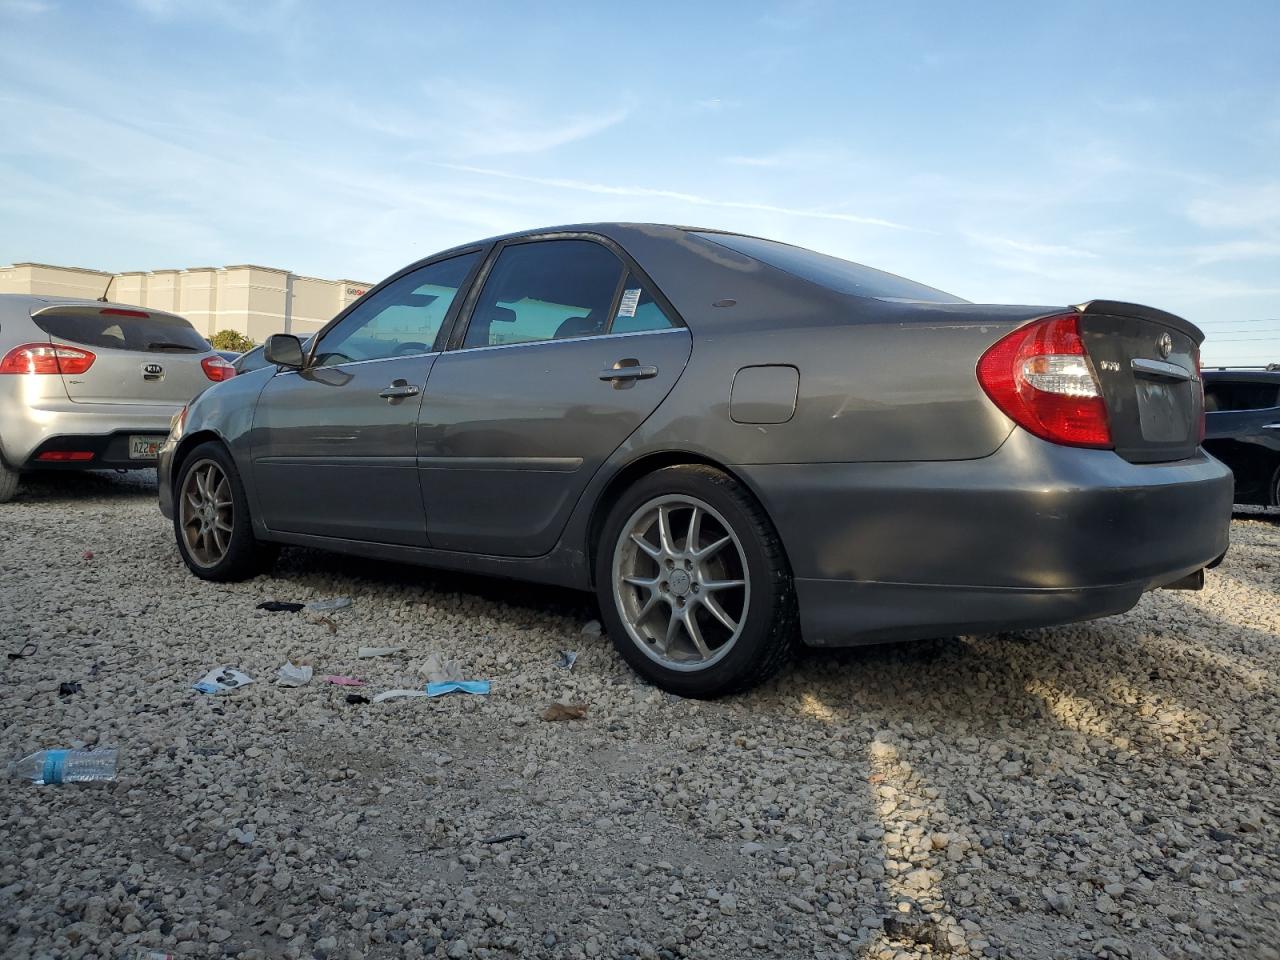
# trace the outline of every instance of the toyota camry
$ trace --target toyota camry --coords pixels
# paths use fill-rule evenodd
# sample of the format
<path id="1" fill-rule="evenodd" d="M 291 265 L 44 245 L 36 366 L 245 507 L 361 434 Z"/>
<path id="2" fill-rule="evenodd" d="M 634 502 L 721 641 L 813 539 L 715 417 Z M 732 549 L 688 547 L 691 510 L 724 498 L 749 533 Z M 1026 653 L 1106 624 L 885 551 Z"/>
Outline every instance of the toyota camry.
<path id="1" fill-rule="evenodd" d="M 1200 449 L 1204 401 L 1198 361 L 1202 332 L 1186 320 L 1149 306 L 1101 300 L 1058 306 L 979 305 L 892 274 L 770 240 L 711 230 L 640 224 L 598 224 L 529 231 L 450 249 L 399 270 L 331 321 L 306 347 L 289 334 L 268 339 L 264 367 L 212 386 L 177 415 L 160 454 L 160 501 L 189 570 L 210 580 L 239 580 L 266 569 L 279 545 L 291 544 L 595 590 L 609 637 L 626 660 L 650 681 L 684 696 L 713 697 L 753 685 L 777 670 L 800 644 L 835 646 L 1059 624 L 1122 613 L 1155 587 L 1195 587 L 1226 550 L 1233 484 L 1226 468 Z"/>

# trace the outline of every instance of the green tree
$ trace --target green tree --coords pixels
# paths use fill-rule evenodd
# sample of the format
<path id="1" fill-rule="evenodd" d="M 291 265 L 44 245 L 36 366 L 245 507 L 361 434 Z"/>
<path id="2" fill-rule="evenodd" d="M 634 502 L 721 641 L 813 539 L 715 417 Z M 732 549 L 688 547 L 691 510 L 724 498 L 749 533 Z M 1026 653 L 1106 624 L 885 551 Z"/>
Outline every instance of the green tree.
<path id="1" fill-rule="evenodd" d="M 233 351 L 242 353 L 256 346 L 255 341 L 240 332 L 229 329 L 223 329 L 210 336 L 209 341 L 212 347 L 217 350 Z"/>

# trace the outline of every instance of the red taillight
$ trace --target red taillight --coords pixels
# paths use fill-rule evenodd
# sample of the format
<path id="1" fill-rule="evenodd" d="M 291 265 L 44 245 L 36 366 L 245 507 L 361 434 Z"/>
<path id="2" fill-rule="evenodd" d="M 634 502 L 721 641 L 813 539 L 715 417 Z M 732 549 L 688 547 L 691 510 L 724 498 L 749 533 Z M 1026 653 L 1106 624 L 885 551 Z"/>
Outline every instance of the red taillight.
<path id="1" fill-rule="evenodd" d="M 72 375 L 83 374 L 91 367 L 97 356 L 89 350 L 47 343 L 28 343 L 12 348 L 0 361 L 0 374 L 32 374 L 53 375 L 57 374 Z"/>
<path id="2" fill-rule="evenodd" d="M 52 462 L 80 462 L 92 460 L 94 457 L 94 453 L 90 451 L 44 451 L 36 457 L 37 461 Z"/>
<path id="3" fill-rule="evenodd" d="M 231 379 L 236 375 L 235 368 L 228 362 L 220 356 L 211 356 L 202 360 L 201 365 L 208 379 L 215 382 L 219 382 Z"/>
<path id="4" fill-rule="evenodd" d="M 99 311 L 101 315 L 120 316 L 146 319 L 150 317 L 149 313 L 144 311 L 115 308 L 107 308 Z"/>
<path id="5" fill-rule="evenodd" d="M 1059 444 L 1104 448 L 1112 447 L 1106 404 L 1079 333 L 1076 313 L 1047 317 L 1013 331 L 990 347 L 979 360 L 977 374 L 981 386 L 996 405 L 1017 424 L 1037 436 Z"/>

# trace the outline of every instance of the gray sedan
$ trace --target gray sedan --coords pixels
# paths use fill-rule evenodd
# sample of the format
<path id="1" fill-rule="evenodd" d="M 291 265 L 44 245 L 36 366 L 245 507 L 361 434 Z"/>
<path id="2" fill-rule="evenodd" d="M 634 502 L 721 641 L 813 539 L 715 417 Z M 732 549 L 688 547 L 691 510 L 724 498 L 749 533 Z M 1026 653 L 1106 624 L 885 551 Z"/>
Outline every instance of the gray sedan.
<path id="1" fill-rule="evenodd" d="M 279 544 L 293 544 L 595 590 L 608 634 L 624 658 L 651 681 L 682 695 L 712 697 L 754 685 L 780 667 L 799 644 L 844 645 L 1055 624 L 1120 613 L 1157 586 L 1195 586 L 1227 547 L 1231 474 L 1199 447 L 1203 410 L 1196 326 L 1151 307 L 1102 300 L 1073 306 L 979 306 L 915 282 L 797 247 L 735 234 L 656 225 L 600 224 L 531 231 L 451 249 L 400 270 L 334 319 L 307 346 L 280 334 L 264 345 L 269 366 L 208 389 L 179 416 L 161 454 L 160 509 L 173 519 L 179 551 L 194 575 L 211 580 L 240 580 L 266 568 Z"/>

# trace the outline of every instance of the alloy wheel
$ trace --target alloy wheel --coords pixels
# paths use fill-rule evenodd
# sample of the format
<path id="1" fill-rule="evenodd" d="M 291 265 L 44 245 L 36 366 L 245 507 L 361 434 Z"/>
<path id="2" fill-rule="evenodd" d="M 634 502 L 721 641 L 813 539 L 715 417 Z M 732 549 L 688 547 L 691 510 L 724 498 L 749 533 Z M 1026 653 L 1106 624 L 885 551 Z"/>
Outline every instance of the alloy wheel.
<path id="1" fill-rule="evenodd" d="M 201 460 L 187 472 L 180 497 L 181 528 L 188 555 L 201 567 L 214 567 L 225 558 L 231 541 L 234 518 L 234 507 L 229 479 L 221 466 L 212 460 Z"/>
<path id="2" fill-rule="evenodd" d="M 736 533 L 720 513 L 702 500 L 683 494 L 670 494 L 648 501 L 631 515 L 618 537 L 612 562 L 613 592 L 619 614 L 630 639 L 649 657 L 667 669 L 687 672 L 707 669 L 725 657 L 740 637 L 746 624 L 750 598 L 750 577 L 745 554 Z"/>

